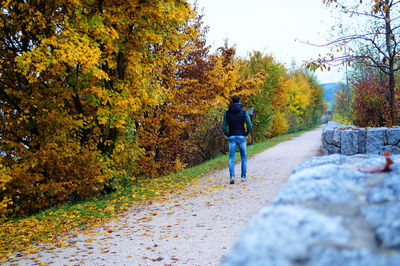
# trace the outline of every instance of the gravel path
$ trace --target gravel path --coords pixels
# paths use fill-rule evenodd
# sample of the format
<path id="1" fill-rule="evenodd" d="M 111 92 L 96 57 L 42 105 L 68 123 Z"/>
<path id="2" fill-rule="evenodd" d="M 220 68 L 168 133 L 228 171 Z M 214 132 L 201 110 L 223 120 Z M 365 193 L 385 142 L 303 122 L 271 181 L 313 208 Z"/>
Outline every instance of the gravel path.
<path id="1" fill-rule="evenodd" d="M 37 265 L 41 262 L 57 265 L 76 265 L 80 264 L 97 265 L 218 265 L 223 257 L 229 252 L 237 235 L 251 217 L 255 215 L 262 207 L 271 203 L 282 185 L 287 180 L 294 166 L 311 157 L 315 156 L 321 144 L 322 127 L 279 144 L 259 154 L 248 160 L 248 172 L 249 182 L 241 183 L 238 177 L 234 185 L 228 185 L 229 178 L 228 169 L 221 170 L 203 178 L 191 186 L 183 193 L 162 202 L 154 202 L 145 206 L 133 208 L 119 218 L 85 231 L 78 232 L 66 239 L 64 244 L 58 247 L 46 248 L 46 244 L 42 244 L 40 253 L 17 258 L 17 260 L 11 261 L 7 265 Z M 235 173 L 240 174 L 239 164 Z"/>

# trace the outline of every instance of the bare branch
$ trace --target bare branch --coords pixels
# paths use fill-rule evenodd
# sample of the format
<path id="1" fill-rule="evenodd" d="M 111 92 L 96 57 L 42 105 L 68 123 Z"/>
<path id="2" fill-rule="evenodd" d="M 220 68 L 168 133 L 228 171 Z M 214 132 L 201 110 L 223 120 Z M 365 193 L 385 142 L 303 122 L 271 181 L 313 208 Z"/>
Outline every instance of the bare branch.
<path id="1" fill-rule="evenodd" d="M 387 58 L 388 56 L 382 49 L 375 41 L 374 39 L 367 39 L 365 40 L 369 40 L 372 44 L 377 50 L 378 52 L 384 56 L 384 58 Z"/>
<path id="2" fill-rule="evenodd" d="M 366 57 L 373 62 L 375 67 L 379 68 L 382 72 L 388 75 L 389 73 L 388 69 L 387 71 L 388 67 L 386 65 L 382 64 L 374 59 L 374 58 L 370 56 Z"/>
<path id="3" fill-rule="evenodd" d="M 390 20 L 393 22 L 398 19 L 400 18 L 400 16 L 397 17 Z M 400 4 L 400 1 L 399 2 Z"/>
<path id="4" fill-rule="evenodd" d="M 305 42 L 298 39 L 295 39 L 295 41 L 299 41 L 301 43 L 317 47 L 324 47 L 329 46 L 335 44 L 342 43 L 344 44 L 343 45 L 348 42 L 351 41 L 358 39 L 362 39 L 366 40 L 366 36 L 371 35 L 376 35 L 376 33 L 365 33 L 367 34 L 359 35 L 350 35 L 339 38 L 331 41 L 324 44 L 316 44 L 308 42 Z M 346 43 L 343 43 L 344 41 Z"/>
<path id="5" fill-rule="evenodd" d="M 397 26 L 392 29 L 392 31 L 396 30 L 400 28 L 400 25 Z M 399 16 L 399 18 L 400 18 L 400 17 Z"/>
<path id="6" fill-rule="evenodd" d="M 395 1 L 397 2 L 394 2 L 393 1 L 392 6 L 398 5 L 396 4 L 400 4 L 400 1 Z"/>
<path id="7" fill-rule="evenodd" d="M 357 15 L 371 17 L 378 19 L 383 19 L 384 21 L 385 17 L 378 16 L 371 13 L 367 13 L 359 12 L 351 10 L 348 9 L 348 8 L 341 4 L 336 2 L 339 7 L 344 11 L 342 12 L 349 13 L 355 15 Z"/>
<path id="8" fill-rule="evenodd" d="M 379 68 L 379 70 L 386 74 L 388 74 L 388 72 L 385 72 L 387 71 L 381 69 L 380 67 L 373 64 L 364 64 L 368 67 L 373 68 Z"/>

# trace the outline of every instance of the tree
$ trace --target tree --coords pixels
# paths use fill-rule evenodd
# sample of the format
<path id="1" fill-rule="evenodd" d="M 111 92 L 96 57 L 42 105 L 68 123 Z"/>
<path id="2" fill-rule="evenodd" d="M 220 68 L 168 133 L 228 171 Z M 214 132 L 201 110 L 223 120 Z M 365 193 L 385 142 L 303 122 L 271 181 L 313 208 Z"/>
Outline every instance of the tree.
<path id="1" fill-rule="evenodd" d="M 289 75 L 287 77 L 284 83 L 283 90 L 288 100 L 285 108 L 287 111 L 287 116 L 289 121 L 290 131 L 296 131 L 310 127 L 318 124 L 321 117 L 324 112 L 323 98 L 322 95 L 323 91 L 321 87 L 317 82 L 314 76 L 303 69 L 296 69 Z"/>
<path id="2" fill-rule="evenodd" d="M 250 58 L 244 61 L 241 68 L 241 75 L 245 78 L 252 76 L 258 73 L 262 76 L 262 82 L 255 94 L 248 98 L 248 103 L 250 107 L 254 107 L 256 112 L 254 123 L 255 136 L 256 140 L 261 140 L 282 134 L 288 131 L 297 131 L 301 129 L 307 128 L 318 123 L 322 114 L 325 110 L 322 97 L 322 89 L 315 79 L 315 77 L 303 69 L 294 69 L 291 73 L 281 64 L 277 62 L 272 56 L 264 55 L 261 52 L 255 51 L 250 54 Z"/>
<path id="3" fill-rule="evenodd" d="M 138 120 L 138 113 L 155 106 L 166 95 L 166 88 L 162 86 L 165 66 L 177 59 L 170 53 L 192 37 L 181 29 L 194 14 L 187 2 L 182 0 L 159 0 L 105 1 L 101 0 L 49 1 L 33 1 L 11 0 L 1 2 L 0 13 L 0 172 L 5 172 L 0 177 L 1 197 L 12 200 L 14 210 L 20 213 L 30 213 L 41 208 L 69 200 L 84 198 L 100 192 L 107 186 L 107 182 L 120 168 L 115 162 L 128 162 L 130 158 L 139 156 L 141 150 L 136 141 Z"/>
<path id="4" fill-rule="evenodd" d="M 369 76 L 363 79 L 359 80 L 353 84 L 354 88 L 354 103 L 353 101 L 354 123 L 355 125 L 364 127 L 371 126 L 379 127 L 380 126 L 386 126 L 390 125 L 390 118 L 388 110 L 389 108 L 389 104 L 387 100 L 387 84 L 383 84 L 376 78 L 371 74 Z"/>
<path id="5" fill-rule="evenodd" d="M 337 122 L 345 124 L 353 124 L 353 90 L 347 86 L 343 83 L 339 83 L 339 89 L 336 91 L 335 95 L 335 99 L 333 111 L 333 119 Z"/>
<path id="6" fill-rule="evenodd" d="M 352 2 L 341 0 L 322 0 L 328 6 L 334 6 L 342 13 L 349 15 L 352 24 L 347 26 L 347 31 L 341 36 L 326 43 L 318 46 L 329 46 L 340 52 L 344 52 L 344 56 L 333 52 L 324 57 L 312 61 L 307 64 L 312 70 L 318 67 L 330 69 L 330 65 L 335 65 L 339 63 L 350 64 L 353 62 L 360 62 L 367 67 L 376 68 L 386 76 L 389 93 L 389 100 L 391 123 L 396 125 L 397 121 L 397 108 L 395 92 L 396 84 L 395 73 L 400 70 L 400 50 L 398 37 L 400 32 L 400 20 L 398 15 L 400 8 L 400 1 L 390 0 L 356 1 Z"/>
<path id="7" fill-rule="evenodd" d="M 285 133 L 287 131 L 288 127 L 284 112 L 284 108 L 287 103 L 287 99 L 284 94 L 283 87 L 286 71 L 285 67 L 279 63 L 270 55 L 263 55 L 260 51 L 255 51 L 250 54 L 250 58 L 242 63 L 241 74 L 245 79 L 259 73 L 264 75 L 263 80 L 258 91 L 248 99 L 248 105 L 256 110 L 256 116 L 254 122 L 254 136 L 257 142 L 258 141 Z"/>

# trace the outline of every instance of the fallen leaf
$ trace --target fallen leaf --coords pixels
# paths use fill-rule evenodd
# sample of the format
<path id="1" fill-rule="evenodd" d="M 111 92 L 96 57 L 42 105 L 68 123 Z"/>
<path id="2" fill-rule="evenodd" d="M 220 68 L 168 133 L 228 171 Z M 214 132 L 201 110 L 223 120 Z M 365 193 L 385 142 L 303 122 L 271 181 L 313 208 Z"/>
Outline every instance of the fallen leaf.
<path id="1" fill-rule="evenodd" d="M 161 261 L 164 259 L 162 257 L 158 257 L 159 258 L 150 259 L 154 262 L 159 261 Z"/>
<path id="2" fill-rule="evenodd" d="M 369 173 L 377 173 L 387 171 L 389 171 L 389 167 L 394 163 L 388 156 L 390 156 L 390 154 L 389 152 L 385 152 L 384 155 L 386 158 L 386 163 L 384 164 L 368 166 L 358 166 L 357 169 L 358 170 L 362 172 Z"/>

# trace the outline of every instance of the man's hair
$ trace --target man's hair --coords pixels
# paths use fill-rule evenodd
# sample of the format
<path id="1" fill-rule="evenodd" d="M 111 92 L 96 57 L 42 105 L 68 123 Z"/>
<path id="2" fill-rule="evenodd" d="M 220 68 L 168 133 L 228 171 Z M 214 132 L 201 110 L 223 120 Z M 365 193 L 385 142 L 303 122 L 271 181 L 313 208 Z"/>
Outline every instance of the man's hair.
<path id="1" fill-rule="evenodd" d="M 232 103 L 239 103 L 240 101 L 240 96 L 238 95 L 234 95 L 232 98 Z"/>

